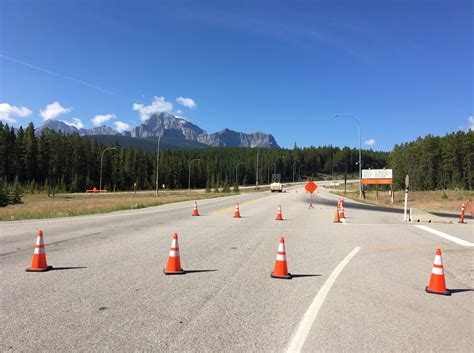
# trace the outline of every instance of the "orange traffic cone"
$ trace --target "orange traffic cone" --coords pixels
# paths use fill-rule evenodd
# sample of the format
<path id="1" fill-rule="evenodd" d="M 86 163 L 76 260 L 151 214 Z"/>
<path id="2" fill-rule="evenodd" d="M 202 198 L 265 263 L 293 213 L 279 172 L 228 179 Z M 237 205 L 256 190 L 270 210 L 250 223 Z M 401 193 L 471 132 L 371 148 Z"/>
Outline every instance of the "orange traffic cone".
<path id="1" fill-rule="evenodd" d="M 193 208 L 192 216 L 199 216 L 198 208 L 197 206 L 197 202 L 194 202 L 194 210 Z"/>
<path id="2" fill-rule="evenodd" d="M 340 221 L 339 210 L 337 206 L 336 209 L 336 210 L 333 222 L 336 223 L 341 223 Z"/>
<path id="3" fill-rule="evenodd" d="M 434 294 L 447 295 L 451 295 L 451 293 L 446 287 L 445 279 L 444 274 L 444 269 L 442 260 L 441 249 L 437 248 L 433 266 L 433 267 L 429 284 L 425 289 L 426 292 Z"/>
<path id="4" fill-rule="evenodd" d="M 283 221 L 282 213 L 281 208 L 281 204 L 280 206 L 279 204 L 278 209 L 276 216 L 276 220 L 281 221 Z"/>
<path id="5" fill-rule="evenodd" d="M 241 218 L 239 206 L 239 205 L 237 202 L 234 213 L 234 218 Z"/>
<path id="6" fill-rule="evenodd" d="M 467 223 L 465 222 L 464 222 L 465 212 L 465 206 L 466 205 L 462 204 L 460 214 L 460 218 L 458 222 L 458 223 Z"/>
<path id="7" fill-rule="evenodd" d="M 290 273 L 288 273 L 287 262 L 286 258 L 285 241 L 283 236 L 280 238 L 278 250 L 276 258 L 273 272 L 271 274 L 271 278 L 291 279 L 292 277 Z"/>
<path id="8" fill-rule="evenodd" d="M 178 237 L 177 233 L 173 233 L 172 243 L 170 249 L 170 251 L 166 268 L 162 271 L 167 275 L 180 274 L 184 274 L 185 272 L 181 267 L 178 241 Z"/>
<path id="9" fill-rule="evenodd" d="M 339 217 L 341 218 L 345 218 L 344 210 L 343 201 L 341 201 L 339 205 Z"/>
<path id="10" fill-rule="evenodd" d="M 28 272 L 44 272 L 52 269 L 52 266 L 48 266 L 46 258 L 45 249 L 42 230 L 38 231 L 37 239 L 31 265 L 30 267 L 25 270 Z"/>

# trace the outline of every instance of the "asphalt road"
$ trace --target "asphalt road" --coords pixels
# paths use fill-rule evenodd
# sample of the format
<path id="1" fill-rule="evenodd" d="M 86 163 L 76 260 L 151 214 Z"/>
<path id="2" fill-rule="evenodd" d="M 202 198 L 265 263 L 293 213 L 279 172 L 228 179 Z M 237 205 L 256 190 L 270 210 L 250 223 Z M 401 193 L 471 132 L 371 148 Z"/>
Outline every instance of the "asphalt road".
<path id="1" fill-rule="evenodd" d="M 0 223 L 1 310 L 1 351 L 145 351 L 284 351 L 301 347 L 304 352 L 331 351 L 441 351 L 472 352 L 474 337 L 473 247 L 474 239 L 472 219 L 468 224 L 427 224 L 428 228 L 464 241 L 460 243 L 442 237 L 415 225 L 403 223 L 400 214 L 345 201 L 346 224 L 333 224 L 336 198 L 319 187 L 314 209 L 308 209 L 308 196 L 300 186 L 281 194 L 253 193 L 199 202 L 200 217 L 191 217 L 192 203 L 188 202 L 110 214 L 50 220 L 7 222 Z M 450 297 L 426 294 L 424 290 L 429 280 L 436 247 L 442 248 L 448 288 L 456 290 Z M 57 269 L 44 273 L 28 273 L 24 271 L 30 264 L 38 228 L 43 229 L 48 263 Z M 165 276 L 162 271 L 166 263 L 173 232 L 178 232 L 182 266 L 188 273 L 181 276 Z M 271 275 L 280 235 L 285 235 L 289 270 L 295 277 L 291 280 L 271 279 Z M 232 219 L 235 202 L 240 202 L 243 219 Z M 278 204 L 282 205 L 284 222 L 274 221 Z"/>

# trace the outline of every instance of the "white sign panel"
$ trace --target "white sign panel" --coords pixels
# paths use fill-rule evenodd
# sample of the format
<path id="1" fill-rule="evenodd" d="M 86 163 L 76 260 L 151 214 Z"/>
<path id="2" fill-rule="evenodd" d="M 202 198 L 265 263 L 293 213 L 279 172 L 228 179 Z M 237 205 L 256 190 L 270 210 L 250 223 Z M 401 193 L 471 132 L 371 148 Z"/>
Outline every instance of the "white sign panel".
<path id="1" fill-rule="evenodd" d="M 392 169 L 370 169 L 368 170 L 362 170 L 362 179 L 391 179 L 393 178 L 393 174 Z"/>

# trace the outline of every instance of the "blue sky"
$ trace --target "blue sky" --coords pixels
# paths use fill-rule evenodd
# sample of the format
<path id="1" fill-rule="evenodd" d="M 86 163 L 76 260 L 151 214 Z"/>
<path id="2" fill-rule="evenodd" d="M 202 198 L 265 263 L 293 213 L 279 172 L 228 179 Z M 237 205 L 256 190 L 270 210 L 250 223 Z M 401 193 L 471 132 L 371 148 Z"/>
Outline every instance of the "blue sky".
<path id="1" fill-rule="evenodd" d="M 348 118 L 333 119 L 333 114 L 352 114 L 361 122 L 363 142 L 374 142 L 365 146 L 389 151 L 394 144 L 412 140 L 429 133 L 439 135 L 473 126 L 473 8 L 470 1 L 349 1 L 197 1 L 184 1 L 0 0 L 0 118 L 17 126 L 32 121 L 38 126 L 48 117 L 87 127 L 100 123 L 121 129 L 137 125 L 153 111 L 170 110 L 210 132 L 226 128 L 248 132 L 260 130 L 271 133 L 283 147 L 315 145 L 358 146 L 356 125 Z"/>

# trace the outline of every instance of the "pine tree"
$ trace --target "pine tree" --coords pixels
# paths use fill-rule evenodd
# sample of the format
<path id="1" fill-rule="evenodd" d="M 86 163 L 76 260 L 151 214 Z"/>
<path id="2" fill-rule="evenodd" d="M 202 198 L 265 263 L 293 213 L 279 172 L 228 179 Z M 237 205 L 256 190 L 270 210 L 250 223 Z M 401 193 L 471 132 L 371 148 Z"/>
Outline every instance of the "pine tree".
<path id="1" fill-rule="evenodd" d="M 0 207 L 4 207 L 8 205 L 9 203 L 9 197 L 6 182 L 4 182 L 0 181 Z"/>
<path id="2" fill-rule="evenodd" d="M 18 204 L 22 203 L 22 195 L 23 191 L 20 184 L 18 177 L 16 177 L 12 187 L 11 186 L 10 191 L 9 200 L 11 204 Z"/>

